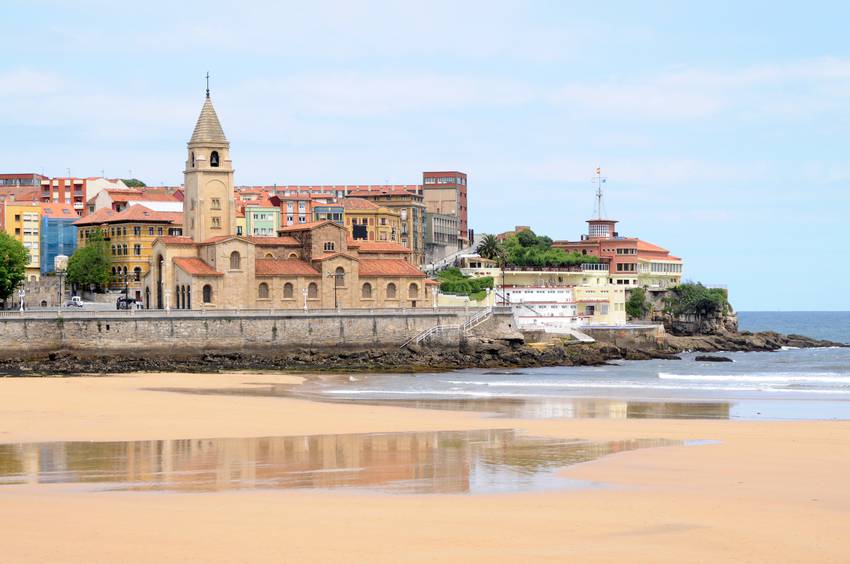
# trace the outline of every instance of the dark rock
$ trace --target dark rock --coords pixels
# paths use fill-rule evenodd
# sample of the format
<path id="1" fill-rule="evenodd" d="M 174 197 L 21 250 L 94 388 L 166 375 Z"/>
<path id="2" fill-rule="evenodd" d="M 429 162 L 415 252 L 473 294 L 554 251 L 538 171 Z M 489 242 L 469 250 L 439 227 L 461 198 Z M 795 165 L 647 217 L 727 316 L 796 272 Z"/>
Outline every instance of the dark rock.
<path id="1" fill-rule="evenodd" d="M 727 357 L 719 356 L 700 355 L 696 356 L 694 360 L 700 362 L 733 362 L 733 360 Z"/>

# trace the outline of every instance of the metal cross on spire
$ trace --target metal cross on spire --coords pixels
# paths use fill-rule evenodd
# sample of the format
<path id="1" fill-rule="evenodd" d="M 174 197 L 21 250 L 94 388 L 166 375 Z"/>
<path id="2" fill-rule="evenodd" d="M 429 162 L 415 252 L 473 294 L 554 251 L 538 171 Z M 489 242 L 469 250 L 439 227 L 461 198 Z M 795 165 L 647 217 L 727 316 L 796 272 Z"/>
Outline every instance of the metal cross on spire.
<path id="1" fill-rule="evenodd" d="M 206 97 L 208 98 L 210 97 L 209 82 L 209 73 L 207 70 L 206 77 Z"/>

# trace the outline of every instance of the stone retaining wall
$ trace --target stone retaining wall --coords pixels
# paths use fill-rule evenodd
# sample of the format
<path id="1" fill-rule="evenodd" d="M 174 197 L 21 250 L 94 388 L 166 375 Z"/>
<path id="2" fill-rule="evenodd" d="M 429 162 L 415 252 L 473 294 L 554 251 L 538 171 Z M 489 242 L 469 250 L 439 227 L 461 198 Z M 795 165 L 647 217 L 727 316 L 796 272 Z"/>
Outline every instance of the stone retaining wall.
<path id="1" fill-rule="evenodd" d="M 286 314 L 246 315 L 217 315 L 209 312 L 195 316 L 131 317 L 124 312 L 104 313 L 88 318 L 65 317 L 61 318 L 0 318 L 0 356 L 17 356 L 61 350 L 82 351 L 96 353 L 149 351 L 172 352 L 227 351 L 253 349 L 313 347 L 317 348 L 340 347 L 352 349 L 397 347 L 409 338 L 436 325 L 459 325 L 476 312 L 460 310 L 451 313 L 422 311 L 401 313 L 393 311 L 368 313 L 358 312 L 348 314 L 344 311 L 333 315 Z M 511 328 L 514 319 L 511 314 L 498 313 L 478 330 L 489 328 L 496 332 Z M 437 336 L 432 342 L 448 346 L 458 346 L 461 337 L 458 331 Z"/>

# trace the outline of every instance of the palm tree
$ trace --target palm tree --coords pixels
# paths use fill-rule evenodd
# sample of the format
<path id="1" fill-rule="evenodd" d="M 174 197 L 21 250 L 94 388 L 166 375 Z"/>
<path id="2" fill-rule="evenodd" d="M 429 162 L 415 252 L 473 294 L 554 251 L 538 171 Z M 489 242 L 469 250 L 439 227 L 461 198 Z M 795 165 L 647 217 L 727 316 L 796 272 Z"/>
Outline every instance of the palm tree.
<path id="1" fill-rule="evenodd" d="M 483 258 L 492 260 L 496 260 L 505 253 L 504 252 L 501 244 L 498 240 L 495 235 L 489 234 L 485 234 L 476 249 L 477 254 Z"/>

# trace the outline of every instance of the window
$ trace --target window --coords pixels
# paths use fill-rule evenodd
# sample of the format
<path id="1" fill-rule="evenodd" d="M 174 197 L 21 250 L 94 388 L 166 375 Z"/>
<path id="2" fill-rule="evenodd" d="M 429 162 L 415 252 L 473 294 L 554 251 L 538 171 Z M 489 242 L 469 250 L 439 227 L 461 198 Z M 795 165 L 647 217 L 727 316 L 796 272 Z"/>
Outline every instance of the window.
<path id="1" fill-rule="evenodd" d="M 269 299 L 269 288 L 267 283 L 264 282 L 259 284 L 258 293 L 258 299 Z"/>
<path id="2" fill-rule="evenodd" d="M 337 267 L 334 274 L 335 280 L 335 287 L 344 287 L 344 280 L 345 272 L 342 267 Z"/>
<path id="3" fill-rule="evenodd" d="M 274 257 L 272 253 L 266 253 L 265 258 L 268 259 L 274 259 Z"/>
<path id="4" fill-rule="evenodd" d="M 237 226 L 236 233 L 239 237 L 240 236 L 243 234 L 242 226 Z"/>
<path id="5" fill-rule="evenodd" d="M 214 229 L 220 229 L 221 227 L 221 218 L 217 216 L 213 216 L 211 219 L 211 227 Z"/>
<path id="6" fill-rule="evenodd" d="M 396 297 L 396 286 L 394 283 L 390 283 L 387 285 L 386 292 L 386 297 L 389 299 L 395 299 Z"/>
<path id="7" fill-rule="evenodd" d="M 297 253 L 293 252 L 291 252 L 288 257 L 290 259 L 297 259 L 298 257 Z"/>
<path id="8" fill-rule="evenodd" d="M 154 228 L 150 226 L 148 230 L 149 236 L 153 236 L 154 234 Z"/>
<path id="9" fill-rule="evenodd" d="M 412 282 L 409 286 L 409 298 L 414 299 L 418 297 L 418 285 Z"/>
<path id="10" fill-rule="evenodd" d="M 325 242 L 323 247 L 325 252 L 331 252 L 335 250 L 335 246 L 334 242 Z"/>
<path id="11" fill-rule="evenodd" d="M 230 256 L 230 270 L 239 270 L 241 267 L 241 257 L 238 251 L 233 251 Z"/>
<path id="12" fill-rule="evenodd" d="M 308 287 L 308 298 L 314 299 L 318 297 L 318 287 L 316 283 L 312 282 L 311 282 Z"/>
<path id="13" fill-rule="evenodd" d="M 139 226 L 134 226 L 133 230 L 134 232 L 134 236 L 138 237 L 141 236 L 141 227 Z"/>
<path id="14" fill-rule="evenodd" d="M 367 282 L 363 284 L 361 293 L 361 297 L 364 299 L 371 299 L 372 297 L 372 289 L 371 284 Z"/>
<path id="15" fill-rule="evenodd" d="M 213 167 L 219 167 L 219 155 L 217 151 L 212 151 L 211 155 L 210 156 L 210 166 Z"/>
<path id="16" fill-rule="evenodd" d="M 122 252 L 121 254 L 126 256 L 128 253 L 128 246 L 126 243 L 122 245 Z"/>
<path id="17" fill-rule="evenodd" d="M 291 299 L 293 298 L 294 290 L 293 285 L 288 282 L 284 284 L 283 293 L 283 298 L 286 299 Z"/>
<path id="18" fill-rule="evenodd" d="M 138 283 L 141 279 L 141 268 L 137 266 L 133 270 L 134 276 L 134 280 Z"/>
<path id="19" fill-rule="evenodd" d="M 163 229 L 162 227 L 158 227 L 157 230 L 157 234 L 158 236 L 162 236 L 163 234 Z"/>
<path id="20" fill-rule="evenodd" d="M 141 255 L 141 245 L 139 244 L 135 244 L 134 247 L 134 255 L 139 256 Z"/>
<path id="21" fill-rule="evenodd" d="M 221 202 L 220 198 L 212 198 L 211 201 L 211 209 L 216 210 L 221 210 Z"/>
<path id="22" fill-rule="evenodd" d="M 202 292 L 203 302 L 206 304 L 212 303 L 213 294 L 211 285 L 208 284 L 203 286 Z"/>
<path id="23" fill-rule="evenodd" d="M 194 168 L 195 166 L 195 156 L 194 152 L 191 152 L 191 167 Z"/>

